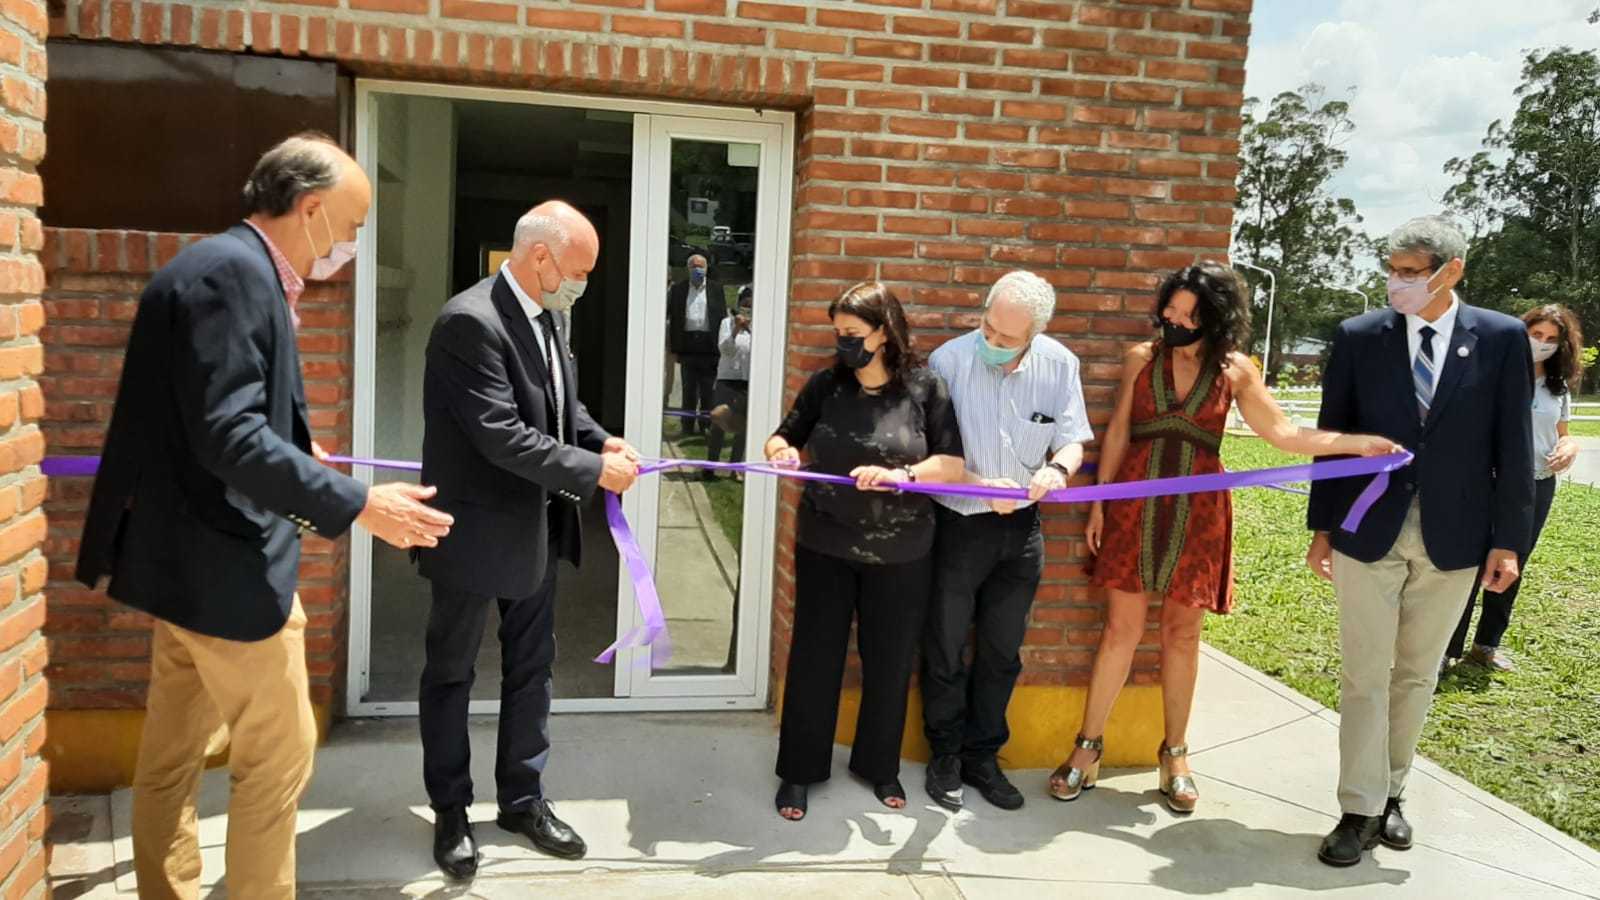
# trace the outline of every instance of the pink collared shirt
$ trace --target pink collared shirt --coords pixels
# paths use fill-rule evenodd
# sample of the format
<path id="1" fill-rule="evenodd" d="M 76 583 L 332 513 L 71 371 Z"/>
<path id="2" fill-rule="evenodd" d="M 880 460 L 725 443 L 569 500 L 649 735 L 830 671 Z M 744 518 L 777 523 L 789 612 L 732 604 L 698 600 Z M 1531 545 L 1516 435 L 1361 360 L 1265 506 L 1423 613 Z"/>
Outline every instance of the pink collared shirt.
<path id="1" fill-rule="evenodd" d="M 249 225 L 261 239 L 267 248 L 281 282 L 288 304 L 293 325 L 297 330 L 300 325 L 300 320 L 297 311 L 297 304 L 305 289 L 306 285 L 304 278 L 297 273 L 290 262 L 265 232 L 247 219 L 245 224 Z"/>

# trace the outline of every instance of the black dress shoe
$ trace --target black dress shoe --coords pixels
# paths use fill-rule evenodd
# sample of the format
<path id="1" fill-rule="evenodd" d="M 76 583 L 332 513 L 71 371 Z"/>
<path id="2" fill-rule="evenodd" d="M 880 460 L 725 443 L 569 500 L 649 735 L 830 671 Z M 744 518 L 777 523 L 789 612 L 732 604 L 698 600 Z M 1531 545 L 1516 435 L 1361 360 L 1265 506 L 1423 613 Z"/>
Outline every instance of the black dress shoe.
<path id="1" fill-rule="evenodd" d="M 952 812 L 959 812 L 963 806 L 963 791 L 959 757 L 952 755 L 939 755 L 931 760 L 926 771 L 925 786 L 927 792 L 937 805 Z"/>
<path id="2" fill-rule="evenodd" d="M 557 817 L 548 802 L 537 801 L 527 810 L 516 812 L 501 812 L 497 818 L 497 823 L 503 830 L 522 835 L 530 839 L 537 848 L 550 855 L 565 859 L 580 859 L 587 853 L 586 844 L 571 827 Z"/>
<path id="3" fill-rule="evenodd" d="M 961 767 L 961 777 L 965 783 L 974 786 L 987 801 L 999 808 L 1006 810 L 1018 810 L 1024 805 L 1024 798 L 1021 792 L 1008 780 L 998 766 L 996 759 L 991 756 L 976 760 L 964 760 Z"/>
<path id="4" fill-rule="evenodd" d="M 1365 851 L 1379 844 L 1383 816 L 1364 816 L 1348 813 L 1343 815 L 1337 826 L 1324 838 L 1318 852 L 1318 858 L 1327 865 L 1338 867 L 1352 866 L 1360 862 Z"/>
<path id="5" fill-rule="evenodd" d="M 435 813 L 433 857 L 440 870 L 449 878 L 459 880 L 469 879 L 475 876 L 479 860 L 479 852 L 466 811 L 461 807 Z"/>
<path id="6" fill-rule="evenodd" d="M 1409 850 L 1413 844 L 1413 830 L 1403 815 L 1400 797 L 1388 798 L 1382 821 L 1380 840 L 1385 846 L 1398 850 Z"/>

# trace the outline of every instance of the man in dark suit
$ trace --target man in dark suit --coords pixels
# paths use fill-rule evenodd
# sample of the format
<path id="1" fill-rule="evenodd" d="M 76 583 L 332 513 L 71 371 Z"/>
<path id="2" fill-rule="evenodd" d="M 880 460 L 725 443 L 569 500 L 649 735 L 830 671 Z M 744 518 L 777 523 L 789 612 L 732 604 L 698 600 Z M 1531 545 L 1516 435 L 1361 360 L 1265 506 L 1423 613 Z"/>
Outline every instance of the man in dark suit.
<path id="1" fill-rule="evenodd" d="M 1503 591 L 1519 578 L 1518 557 L 1531 543 L 1533 501 L 1531 420 L 1532 362 L 1525 327 L 1510 316 L 1462 304 L 1452 291 L 1463 275 L 1466 238 L 1445 219 L 1429 216 L 1403 223 L 1388 239 L 1389 309 L 1346 320 L 1337 330 L 1324 376 L 1320 429 L 1382 434 L 1415 452 L 1413 464 L 1398 471 L 1353 534 L 1339 528 L 1366 479 L 1313 482 L 1307 523 L 1315 533 L 1307 559 L 1315 574 L 1333 581 L 1340 606 L 1342 660 L 1339 800 L 1344 816 L 1320 846 L 1319 859 L 1332 866 L 1354 865 L 1377 842 L 1401 851 L 1412 846 L 1412 828 L 1402 814 L 1401 797 L 1436 684 L 1442 657 L 1473 578 L 1481 576 L 1486 590 Z"/>
<path id="2" fill-rule="evenodd" d="M 636 451 L 596 423 L 580 401 L 562 318 L 581 295 L 598 257 L 599 239 L 592 225 L 568 203 L 551 202 L 535 207 L 518 222 L 510 258 L 498 272 L 447 302 L 436 320 L 425 355 L 423 480 L 439 487 L 438 505 L 456 516 L 452 537 L 420 552 L 420 572 L 432 582 L 433 596 L 419 697 L 425 784 L 435 815 L 434 859 L 447 875 L 461 879 L 475 874 L 479 854 L 466 809 L 473 802 L 467 714 L 479 646 L 491 603 L 498 604 L 503 665 L 496 773 L 499 827 L 526 836 L 541 850 L 566 859 L 583 857 L 587 846 L 544 800 L 542 777 L 550 749 L 548 722 L 551 699 L 557 559 L 581 562 L 580 507 L 598 487 L 621 494 L 637 475 Z"/>
<path id="3" fill-rule="evenodd" d="M 370 202 L 371 184 L 353 160 L 323 135 L 303 135 L 288 139 L 262 156 L 244 189 L 247 221 L 185 250 L 153 277 L 140 300 L 127 348 L 119 391 L 82 537 L 76 575 L 93 588 L 108 574 L 112 598 L 155 616 L 147 710 L 134 780 L 133 847 L 141 897 L 194 897 L 201 887 L 195 799 L 206 756 L 231 743 L 232 794 L 230 798 L 226 881 L 233 896 L 288 897 L 294 894 L 295 811 L 310 775 L 316 735 L 305 661 L 305 615 L 295 592 L 303 531 L 335 538 L 355 522 L 396 547 L 429 546 L 449 531 L 450 517 L 422 504 L 434 491 L 408 484 L 367 486 L 314 460 L 295 334 L 295 306 L 307 276 L 325 278 L 349 259 Z"/>
<path id="4" fill-rule="evenodd" d="M 720 354 L 717 340 L 721 324 L 727 315 L 725 294 L 721 284 L 709 278 L 706 257 L 695 254 L 688 259 L 689 277 L 669 288 L 667 304 L 669 352 L 679 361 L 682 389 L 682 405 L 685 411 L 698 413 L 700 418 L 689 418 L 684 421 L 685 433 L 693 434 L 703 429 L 710 429 L 709 413 L 714 404 L 715 385 Z"/>

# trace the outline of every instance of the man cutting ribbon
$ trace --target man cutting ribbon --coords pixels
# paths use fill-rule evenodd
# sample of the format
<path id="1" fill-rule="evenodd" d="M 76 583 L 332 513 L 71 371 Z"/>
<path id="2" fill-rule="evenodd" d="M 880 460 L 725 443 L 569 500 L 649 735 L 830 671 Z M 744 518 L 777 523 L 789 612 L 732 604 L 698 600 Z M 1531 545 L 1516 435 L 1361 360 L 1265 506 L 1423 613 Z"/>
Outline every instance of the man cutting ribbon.
<path id="1" fill-rule="evenodd" d="M 628 490 L 637 478 L 637 452 L 596 423 L 579 399 L 562 317 L 582 295 L 599 253 L 599 239 L 591 223 L 571 205 L 554 200 L 533 208 L 516 225 L 511 255 L 500 271 L 447 302 L 437 318 L 425 354 L 423 480 L 439 488 L 439 506 L 457 517 L 453 537 L 420 553 L 420 573 L 432 582 L 433 595 L 419 699 L 425 785 L 435 814 L 434 858 L 446 875 L 463 879 L 476 874 L 479 851 L 466 811 L 473 801 L 467 715 L 478 650 L 491 603 L 499 604 L 503 666 L 496 773 L 499 827 L 526 836 L 543 851 L 562 858 L 582 858 L 587 846 L 545 801 L 541 778 L 550 752 L 548 729 L 555 650 L 554 617 L 557 559 L 581 560 L 580 505 L 599 487 L 617 494 Z"/>

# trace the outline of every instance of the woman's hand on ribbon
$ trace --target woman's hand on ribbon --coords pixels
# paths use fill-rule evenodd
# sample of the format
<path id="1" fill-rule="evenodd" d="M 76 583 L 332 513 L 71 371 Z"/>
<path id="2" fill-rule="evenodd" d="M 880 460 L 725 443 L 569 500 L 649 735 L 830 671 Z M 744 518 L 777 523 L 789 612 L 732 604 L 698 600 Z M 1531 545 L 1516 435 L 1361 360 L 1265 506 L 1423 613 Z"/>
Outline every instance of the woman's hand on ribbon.
<path id="1" fill-rule="evenodd" d="M 801 461 L 799 451 L 785 442 L 780 447 L 770 448 L 767 457 L 768 461 L 777 466 L 799 468 Z M 780 442 L 782 438 L 774 438 L 772 442 Z"/>
<path id="2" fill-rule="evenodd" d="M 1102 502 L 1098 501 L 1092 503 L 1084 534 L 1087 546 L 1091 554 L 1098 555 L 1104 528 L 1104 511 Z"/>
<path id="3" fill-rule="evenodd" d="M 903 470 L 891 469 L 871 465 L 857 467 L 849 473 L 850 477 L 856 479 L 857 490 L 886 492 L 894 490 L 893 482 L 905 480 Z"/>
<path id="4" fill-rule="evenodd" d="M 1349 434 L 1341 436 L 1338 453 L 1356 456 L 1369 457 L 1382 456 L 1402 451 L 1404 447 L 1388 438 L 1376 435 L 1354 435 Z"/>

